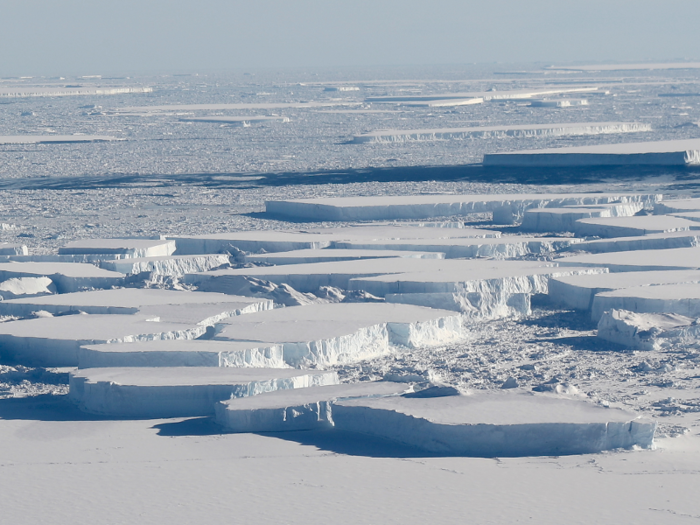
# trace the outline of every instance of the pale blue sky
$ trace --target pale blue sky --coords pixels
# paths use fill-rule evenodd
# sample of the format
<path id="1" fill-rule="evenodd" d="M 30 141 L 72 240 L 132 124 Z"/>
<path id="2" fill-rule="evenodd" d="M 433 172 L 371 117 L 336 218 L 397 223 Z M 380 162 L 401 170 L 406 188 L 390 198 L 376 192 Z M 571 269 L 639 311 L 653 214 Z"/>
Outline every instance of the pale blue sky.
<path id="1" fill-rule="evenodd" d="M 111 0 L 0 0 L 0 76 L 192 71 L 262 67 L 297 67 L 485 63 L 491 62 L 654 61 L 700 58 L 700 0 L 461 0 L 248 0 Z"/>

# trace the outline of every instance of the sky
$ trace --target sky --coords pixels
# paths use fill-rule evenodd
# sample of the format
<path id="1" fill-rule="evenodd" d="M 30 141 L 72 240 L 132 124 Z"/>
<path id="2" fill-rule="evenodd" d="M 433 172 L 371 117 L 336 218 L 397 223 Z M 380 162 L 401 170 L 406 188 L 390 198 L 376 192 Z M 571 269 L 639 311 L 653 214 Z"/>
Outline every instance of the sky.
<path id="1" fill-rule="evenodd" d="M 196 72 L 206 70 L 237 70 L 249 68 L 391 66 L 443 64 L 544 62 L 549 64 L 694 60 L 700 60 L 699 0 L 343 0 L 93 0 L 0 0 L 0 76 L 177 72 Z"/>

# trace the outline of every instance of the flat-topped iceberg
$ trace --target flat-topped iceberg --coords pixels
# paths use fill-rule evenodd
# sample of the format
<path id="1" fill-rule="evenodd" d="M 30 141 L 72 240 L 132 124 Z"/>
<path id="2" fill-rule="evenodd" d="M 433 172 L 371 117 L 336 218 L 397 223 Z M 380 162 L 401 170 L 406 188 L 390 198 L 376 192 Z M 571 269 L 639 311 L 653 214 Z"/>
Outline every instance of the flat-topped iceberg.
<path id="1" fill-rule="evenodd" d="M 71 241 L 59 249 L 59 255 L 70 255 L 93 254 L 134 258 L 148 257 L 167 256 L 171 255 L 175 252 L 176 246 L 174 241 L 170 240 L 135 239 L 86 239 L 84 240 Z"/>
<path id="2" fill-rule="evenodd" d="M 236 397 L 254 396 L 261 393 L 284 389 L 303 388 L 338 384 L 338 378 L 336 372 L 305 370 L 248 368 L 174 367 L 170 368 L 91 368 L 73 372 L 70 376 L 70 397 L 82 411 L 108 416 L 138 418 L 160 418 L 213 415 L 217 402 Z"/>

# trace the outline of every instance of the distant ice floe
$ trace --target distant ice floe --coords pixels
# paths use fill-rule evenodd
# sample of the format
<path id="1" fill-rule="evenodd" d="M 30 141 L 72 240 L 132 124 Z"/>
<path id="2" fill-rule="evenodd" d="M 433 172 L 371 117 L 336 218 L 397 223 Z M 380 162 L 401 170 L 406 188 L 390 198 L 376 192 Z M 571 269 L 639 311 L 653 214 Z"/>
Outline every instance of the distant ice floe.
<path id="1" fill-rule="evenodd" d="M 276 116 L 233 116 L 229 117 L 223 116 L 214 116 L 210 117 L 201 117 L 181 118 L 180 121 L 185 122 L 217 123 L 237 127 L 247 127 L 254 123 L 269 122 L 278 122 L 287 123 L 291 121 L 288 117 Z"/>
<path id="2" fill-rule="evenodd" d="M 592 72 L 607 71 L 638 71 L 669 70 L 700 69 L 700 62 L 678 62 L 676 63 L 643 63 L 621 64 L 605 64 L 573 66 L 552 66 L 545 68 L 551 70 L 576 71 Z"/>
<path id="3" fill-rule="evenodd" d="M 418 129 L 410 130 L 402 130 L 394 129 L 377 131 L 353 136 L 351 143 L 387 143 L 421 141 L 452 140 L 459 140 L 477 138 L 522 137 L 549 137 L 631 133 L 651 131 L 651 125 L 643 123 L 604 122 L 606 123 L 575 123 L 491 126 L 468 128 Z"/>
<path id="4" fill-rule="evenodd" d="M 658 271 L 675 270 L 695 270 L 700 268 L 700 248 L 696 247 L 686 248 L 634 250 L 576 255 L 555 260 L 561 266 L 582 266 L 608 268 L 612 272 Z"/>
<path id="5" fill-rule="evenodd" d="M 76 143 L 99 142 L 119 141 L 123 139 L 111 136 L 95 135 L 15 135 L 11 136 L 0 136 L 0 144 L 4 145 L 17 144 L 59 144 Z"/>
<path id="6" fill-rule="evenodd" d="M 493 213 L 494 222 L 498 224 L 510 224 L 519 222 L 527 209 L 536 208 L 607 204 L 617 202 L 641 202 L 650 207 L 663 199 L 659 194 L 617 193 L 601 193 L 597 194 L 516 194 L 490 195 L 432 195 L 326 198 L 287 200 L 266 200 L 266 212 L 272 215 L 297 219 L 320 221 L 395 220 L 402 219 L 424 219 L 434 217 L 461 216 L 477 213 Z"/>
<path id="7" fill-rule="evenodd" d="M 589 105 L 588 100 L 584 99 L 543 99 L 541 100 L 533 100 L 530 104 L 531 107 L 556 108 L 560 108 L 581 106 L 585 106 Z"/>
<path id="8" fill-rule="evenodd" d="M 533 208 L 525 211 L 521 225 L 521 230 L 528 231 L 551 232 L 576 232 L 580 226 L 579 219 L 609 217 L 626 217 L 633 216 L 644 208 L 644 202 L 632 202 L 579 206 L 572 206 L 560 208 Z"/>
<path id="9" fill-rule="evenodd" d="M 473 92 L 455 93 L 438 93 L 431 95 L 410 95 L 367 97 L 365 102 L 382 103 L 400 103 L 430 106 L 434 103 L 443 103 L 450 106 L 449 101 L 455 101 L 462 104 L 477 103 L 495 100 L 524 100 L 544 96 L 569 93 L 586 93 L 598 91 L 599 87 L 585 87 L 545 88 L 530 90 L 525 89 L 517 90 Z"/>
<path id="10" fill-rule="evenodd" d="M 689 165 L 700 165 L 700 139 L 686 139 L 680 140 L 649 142 L 643 142 L 608 145 L 586 146 L 486 154 L 483 161 L 486 166 L 538 167 L 591 166 L 624 165 L 684 166 Z"/>
<path id="11" fill-rule="evenodd" d="M 116 87 L 78 86 L 74 87 L 64 86 L 15 86 L 11 87 L 0 87 L 0 98 L 50 97 L 71 96 L 110 95 L 126 94 L 147 93 L 153 92 L 152 87 Z"/>

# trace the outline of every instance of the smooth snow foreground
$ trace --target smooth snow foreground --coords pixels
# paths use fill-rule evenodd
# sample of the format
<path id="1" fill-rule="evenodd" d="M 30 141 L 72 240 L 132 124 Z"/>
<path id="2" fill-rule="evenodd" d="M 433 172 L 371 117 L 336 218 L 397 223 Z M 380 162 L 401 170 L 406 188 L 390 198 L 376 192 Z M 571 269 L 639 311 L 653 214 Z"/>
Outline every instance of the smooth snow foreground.
<path id="1" fill-rule="evenodd" d="M 283 369 L 173 367 L 169 368 L 93 368 L 76 371 L 70 375 L 70 398 L 84 411 L 104 415 L 135 418 L 157 418 L 213 415 L 216 403 L 230 398 L 250 396 L 276 390 L 331 385 L 339 383 L 336 372 Z"/>
<path id="2" fill-rule="evenodd" d="M 484 156 L 484 166 L 540 167 L 627 165 L 654 165 L 677 166 L 696 165 L 700 164 L 700 139 L 687 139 L 681 140 L 590 146 L 585 146 L 488 154 Z"/>
<path id="3" fill-rule="evenodd" d="M 485 457 L 550 456 L 592 453 L 619 448 L 652 447 L 656 423 L 638 418 L 636 414 L 622 410 L 597 407 L 586 402 L 541 394 L 505 393 L 490 392 L 483 394 L 430 398 L 387 397 L 376 399 L 368 398 L 340 400 L 333 404 L 333 418 L 336 428 L 379 436 L 439 454 Z"/>
<path id="4" fill-rule="evenodd" d="M 272 215 L 306 220 L 321 221 L 391 220 L 404 219 L 421 219 L 433 217 L 458 216 L 479 213 L 493 213 L 494 222 L 498 224 L 511 224 L 520 220 L 526 210 L 531 208 L 556 207 L 582 205 L 607 204 L 617 202 L 641 202 L 650 206 L 663 199 L 661 195 L 628 193 L 610 194 L 514 194 L 492 195 L 433 195 L 325 198 L 290 200 L 266 200 L 266 212 Z"/>
<path id="5" fill-rule="evenodd" d="M 637 123 L 606 122 L 602 123 L 566 123 L 477 127 L 403 130 L 393 129 L 377 131 L 353 136 L 351 143 L 386 143 L 478 138 L 511 137 L 548 137 L 629 133 L 651 131 L 651 125 L 643 123 Z"/>

